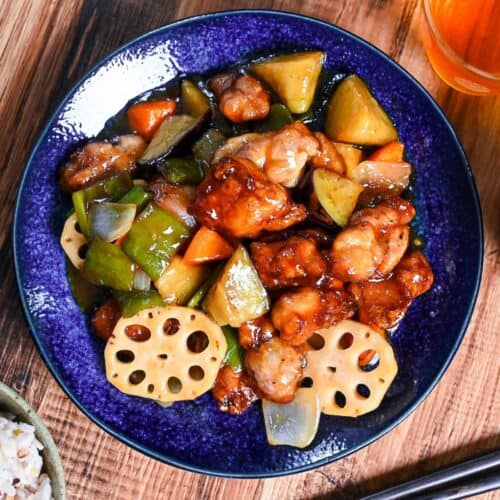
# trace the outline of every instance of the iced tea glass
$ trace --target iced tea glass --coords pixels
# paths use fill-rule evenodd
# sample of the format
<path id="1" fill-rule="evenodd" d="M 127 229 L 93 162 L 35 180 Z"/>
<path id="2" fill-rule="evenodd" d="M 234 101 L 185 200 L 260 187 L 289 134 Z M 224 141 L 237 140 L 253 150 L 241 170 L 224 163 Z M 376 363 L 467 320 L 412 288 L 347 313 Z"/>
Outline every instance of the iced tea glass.
<path id="1" fill-rule="evenodd" d="M 421 25 L 423 44 L 432 67 L 443 81 L 457 90 L 468 94 L 481 95 L 500 94 L 500 0 L 422 0 Z"/>

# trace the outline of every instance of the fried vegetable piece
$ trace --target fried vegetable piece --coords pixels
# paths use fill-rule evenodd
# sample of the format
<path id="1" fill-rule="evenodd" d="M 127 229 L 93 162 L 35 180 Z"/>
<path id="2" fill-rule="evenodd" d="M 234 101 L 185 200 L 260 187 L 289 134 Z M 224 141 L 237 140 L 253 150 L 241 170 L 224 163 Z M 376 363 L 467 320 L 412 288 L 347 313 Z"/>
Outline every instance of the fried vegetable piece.
<path id="1" fill-rule="evenodd" d="M 274 336 L 276 330 L 268 315 L 266 315 L 255 319 L 244 322 L 239 328 L 239 342 L 242 347 L 247 350 L 259 347 L 259 345 L 268 341 Z"/>
<path id="2" fill-rule="evenodd" d="M 382 145 L 397 140 L 397 132 L 388 116 L 370 92 L 364 82 L 356 75 L 350 75 L 341 82 L 335 90 L 328 104 L 326 115 L 325 131 L 328 137 L 334 141 L 344 142 L 368 146 L 373 145 Z"/>
<path id="3" fill-rule="evenodd" d="M 138 135 L 124 135 L 119 138 L 116 145 L 104 141 L 92 142 L 77 150 L 70 157 L 69 162 L 64 165 L 60 172 L 60 184 L 63 191 L 72 192 L 80 190 L 98 181 L 120 172 L 130 172 L 136 167 L 136 162 L 146 148 L 146 142 Z"/>
<path id="4" fill-rule="evenodd" d="M 392 328 L 398 324 L 415 298 L 429 290 L 433 282 L 433 272 L 425 256 L 420 251 L 415 251 L 404 257 L 395 269 L 392 277 L 386 281 L 352 283 L 349 288 L 359 306 L 359 318 L 361 322 L 384 329 Z"/>
<path id="5" fill-rule="evenodd" d="M 133 290 L 135 265 L 118 245 L 111 244 L 97 237 L 92 240 L 89 246 L 82 269 L 82 275 L 93 284 L 113 288 L 114 290 L 129 291 Z"/>
<path id="6" fill-rule="evenodd" d="M 347 177 L 363 186 L 364 189 L 359 200 L 358 205 L 365 206 L 374 200 L 387 199 L 395 196 L 399 196 L 408 186 L 410 182 L 410 177 L 412 169 L 409 163 L 401 161 L 396 162 L 367 160 L 349 168 L 347 172 Z"/>
<path id="7" fill-rule="evenodd" d="M 269 180 L 287 187 L 296 187 L 303 173 L 307 161 L 316 156 L 319 150 L 319 142 L 310 130 L 300 121 L 296 121 L 275 132 L 269 132 L 261 134 L 250 133 L 228 139 L 224 145 L 215 153 L 213 161 L 215 162 L 225 157 L 234 156 L 240 158 L 246 158 L 263 169 Z"/>
<path id="8" fill-rule="evenodd" d="M 314 170 L 312 177 L 312 181 L 314 189 L 314 193 L 321 206 L 336 224 L 344 228 L 347 225 L 356 205 L 363 188 L 360 184 L 337 174 L 336 172 L 323 168 L 319 168 Z"/>
<path id="9" fill-rule="evenodd" d="M 277 289 L 298 286 L 311 285 L 320 279 L 327 270 L 327 264 L 326 260 L 318 249 L 314 240 L 300 236 L 293 236 L 285 240 L 270 243 L 262 242 L 253 242 L 250 246 L 252 259 L 265 287 L 269 289 Z"/>
<path id="10" fill-rule="evenodd" d="M 374 410 L 379 406 L 397 373 L 398 368 L 394 353 L 389 343 L 378 332 L 364 324 L 350 320 L 345 320 L 333 326 L 317 332 L 322 345 L 320 349 L 311 349 L 306 352 L 307 365 L 304 371 L 304 377 L 310 379 L 320 399 L 321 411 L 328 415 L 335 415 L 349 417 L 357 417 Z M 361 370 L 360 363 L 366 351 L 374 352 L 378 355 L 379 363 L 373 370 Z"/>
<path id="11" fill-rule="evenodd" d="M 278 403 L 287 403 L 292 401 L 298 388 L 298 383 L 301 378 L 304 364 L 304 358 L 296 349 L 277 337 L 274 337 L 267 342 L 262 344 L 258 348 L 247 351 L 245 359 L 245 365 L 249 373 L 255 380 L 258 388 L 264 397 Z"/>
<path id="12" fill-rule="evenodd" d="M 211 168 L 205 179 L 198 188 L 196 198 L 189 211 L 195 216 L 200 223 L 220 232 L 230 238 L 257 237 L 265 231 L 278 231 L 304 220 L 307 215 L 305 207 L 294 202 L 286 189 L 279 185 L 269 181 L 261 170 L 250 161 L 242 158 L 226 158 Z"/>
<path id="13" fill-rule="evenodd" d="M 280 333 L 280 338 L 292 345 L 297 346 L 305 342 L 319 329 L 333 325 L 344 319 L 352 317 L 355 311 L 355 303 L 351 294 L 343 290 L 323 290 L 313 287 L 304 287 L 297 290 L 285 293 L 274 303 L 271 315 L 273 323 Z"/>
<path id="14" fill-rule="evenodd" d="M 149 190 L 154 194 L 154 203 L 164 210 L 178 217 L 184 224 L 190 228 L 196 227 L 197 223 L 196 219 L 188 213 L 188 207 L 195 198 L 196 188 L 190 185 L 175 185 L 168 182 L 159 176 L 149 184 Z"/>
<path id="15" fill-rule="evenodd" d="M 91 318 L 91 326 L 94 333 L 101 339 L 106 342 L 111 337 L 113 330 L 121 316 L 121 310 L 119 304 L 114 298 L 110 298 L 94 312 Z"/>
<path id="16" fill-rule="evenodd" d="M 238 331 L 230 326 L 226 325 L 221 328 L 225 336 L 227 344 L 227 349 L 226 354 L 224 358 L 224 364 L 230 367 L 232 370 L 237 372 L 243 370 L 243 352 L 242 348 L 239 343 L 238 338 Z"/>
<path id="17" fill-rule="evenodd" d="M 215 399 L 220 410 L 235 415 L 239 415 L 245 412 L 252 403 L 258 399 L 248 380 L 248 376 L 243 371 L 235 372 L 228 366 L 223 366 L 219 372 L 212 390 L 212 394 Z"/>
<path id="18" fill-rule="evenodd" d="M 279 96 L 292 113 L 305 113 L 311 107 L 314 97 L 320 73 L 322 69 L 325 56 L 323 52 L 315 51 L 313 52 L 303 52 L 283 55 L 274 57 L 255 64 L 250 67 L 251 71 L 266 82 Z"/>
<path id="19" fill-rule="evenodd" d="M 170 99 L 161 100 L 140 102 L 130 106 L 127 111 L 127 117 L 130 127 L 140 135 L 148 142 L 152 137 L 164 119 L 169 116 L 174 114 L 176 110 L 176 104 L 174 100 Z"/>
<path id="20" fill-rule="evenodd" d="M 315 168 L 324 168 L 333 171 L 342 176 L 345 175 L 346 169 L 346 165 L 343 157 L 337 150 L 333 142 L 328 139 L 322 132 L 315 132 L 314 134 L 319 143 L 319 151 L 311 160 L 311 165 Z"/>
<path id="21" fill-rule="evenodd" d="M 182 221 L 172 214 L 162 209 L 153 203 L 150 203 L 133 224 L 122 245 L 123 251 L 135 262 L 154 280 L 159 279 L 175 253 L 179 250 L 183 243 L 190 236 L 190 230 Z"/>
<path id="22" fill-rule="evenodd" d="M 113 331 L 113 335 L 107 342 L 104 353 L 107 380 L 123 393 L 147 398 L 165 403 L 183 400 L 192 400 L 212 389 L 227 348 L 225 337 L 220 327 L 201 312 L 189 308 L 174 306 L 163 306 L 144 310 L 129 318 L 120 318 Z"/>
<path id="23" fill-rule="evenodd" d="M 360 163 L 363 157 L 363 152 L 361 149 L 357 148 L 352 145 L 339 142 L 332 142 L 337 152 L 340 154 L 344 161 L 346 168 L 346 172 L 349 172 L 349 169 L 355 167 L 359 163 Z"/>
<path id="24" fill-rule="evenodd" d="M 268 442 L 273 446 L 280 445 L 286 445 L 301 448 L 308 446 L 312 441 L 317 433 L 321 412 L 319 398 L 315 388 L 299 388 L 293 401 L 287 404 L 277 404 L 264 399 L 262 403 L 263 414 Z"/>
<path id="25" fill-rule="evenodd" d="M 382 278 L 388 275 L 398 264 L 408 247 L 409 235 L 409 225 L 415 214 L 415 209 L 408 201 L 401 198 L 392 198 L 373 208 L 368 208 L 355 212 L 351 218 L 349 227 L 345 229 L 335 238 L 332 248 L 332 271 L 334 276 L 344 281 L 365 281 L 372 278 Z"/>
<path id="26" fill-rule="evenodd" d="M 184 261 L 188 264 L 194 265 L 213 261 L 222 260 L 230 257 L 233 252 L 233 247 L 221 236 L 217 232 L 202 226 L 193 237 L 184 255 Z"/>
<path id="27" fill-rule="evenodd" d="M 405 148 L 403 143 L 399 141 L 393 141 L 389 143 L 378 149 L 373 153 L 372 153 L 368 159 L 372 161 L 378 161 L 399 162 L 403 161 L 404 150 Z"/>
<path id="28" fill-rule="evenodd" d="M 154 283 L 155 286 L 165 303 L 170 304 L 185 305 L 208 276 L 209 270 L 206 266 L 200 265 L 193 265 L 186 262 L 180 255 L 174 255 L 171 260 L 168 266 Z"/>
<path id="29" fill-rule="evenodd" d="M 89 235 L 89 206 L 94 201 L 116 201 L 126 195 L 129 190 L 133 188 L 133 182 L 130 176 L 127 172 L 122 172 L 117 174 L 89 186 L 85 188 L 72 193 L 72 202 L 80 228 L 83 234 Z"/>
<path id="30" fill-rule="evenodd" d="M 269 299 L 266 291 L 262 284 L 245 248 L 241 244 L 227 262 L 223 270 L 210 289 L 202 306 L 219 325 L 227 325 L 238 327 L 244 322 L 261 316 L 269 310 Z"/>
<path id="31" fill-rule="evenodd" d="M 160 307 L 164 305 L 164 302 L 156 290 L 152 289 L 153 290 L 141 291 L 135 290 L 131 292 L 123 292 L 115 291 L 114 296 L 119 305 L 123 317 L 130 317 L 145 309 L 153 307 Z"/>
<path id="32" fill-rule="evenodd" d="M 234 123 L 240 123 L 248 121 L 264 119 L 269 114 L 270 106 L 270 96 L 264 89 L 259 81 L 252 76 L 230 73 L 226 74 L 217 75 L 211 79 L 210 86 L 219 100 L 219 106 L 221 113 Z"/>

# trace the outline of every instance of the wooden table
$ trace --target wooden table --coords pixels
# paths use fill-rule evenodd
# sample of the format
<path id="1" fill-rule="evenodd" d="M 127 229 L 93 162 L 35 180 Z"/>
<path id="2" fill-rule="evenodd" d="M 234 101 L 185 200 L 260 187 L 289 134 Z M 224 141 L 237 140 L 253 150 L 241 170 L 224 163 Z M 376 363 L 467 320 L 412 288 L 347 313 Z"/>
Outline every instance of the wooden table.
<path id="1" fill-rule="evenodd" d="M 499 355 L 500 351 L 500 224 L 499 213 L 500 183 L 500 98 L 477 98 L 459 94 L 441 83 L 428 64 L 418 37 L 418 0 L 311 0 L 286 2 L 269 0 L 234 2 L 222 0 L 187 1 L 98 0 L 0 0 L 0 143 L 1 158 L 0 209 L 0 379 L 18 390 L 39 412 L 54 435 L 63 459 L 70 498 L 94 499 L 235 498 L 322 498 L 332 493 L 339 498 L 352 498 L 497 447 L 500 443 Z M 17 292 L 12 263 L 11 224 L 19 179 L 29 153 L 42 127 L 66 92 L 98 60 L 130 39 L 173 20 L 208 11 L 229 9 L 237 7 L 285 9 L 324 19 L 360 35 L 390 55 L 418 79 L 438 101 L 456 129 L 468 154 L 480 193 L 486 235 L 484 273 L 480 295 L 470 327 L 457 356 L 437 388 L 412 416 L 385 437 L 354 455 L 317 470 L 280 479 L 258 480 L 227 480 L 184 472 L 145 457 L 113 439 L 88 420 L 69 400 L 48 372 L 35 349 L 23 316 Z"/>

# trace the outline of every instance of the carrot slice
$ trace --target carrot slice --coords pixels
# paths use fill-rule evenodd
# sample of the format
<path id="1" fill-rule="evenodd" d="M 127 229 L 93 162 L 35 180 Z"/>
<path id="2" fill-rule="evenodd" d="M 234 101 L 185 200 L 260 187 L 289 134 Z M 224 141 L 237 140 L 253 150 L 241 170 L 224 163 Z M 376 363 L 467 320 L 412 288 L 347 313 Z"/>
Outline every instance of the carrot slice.
<path id="1" fill-rule="evenodd" d="M 377 161 L 381 161 L 398 162 L 403 161 L 404 145 L 402 142 L 397 141 L 393 141 L 383 146 L 375 151 L 369 158 L 369 160 Z"/>
<path id="2" fill-rule="evenodd" d="M 210 229 L 203 225 L 194 236 L 185 253 L 184 260 L 187 264 L 200 264 L 206 262 L 219 260 L 228 258 L 234 251 L 233 247 L 221 236 L 217 232 Z"/>
<path id="3" fill-rule="evenodd" d="M 142 136 L 145 140 L 149 141 L 165 118 L 175 113 L 176 109 L 176 102 L 170 99 L 165 99 L 167 100 L 142 102 L 132 105 L 127 111 L 127 117 L 131 128 Z"/>

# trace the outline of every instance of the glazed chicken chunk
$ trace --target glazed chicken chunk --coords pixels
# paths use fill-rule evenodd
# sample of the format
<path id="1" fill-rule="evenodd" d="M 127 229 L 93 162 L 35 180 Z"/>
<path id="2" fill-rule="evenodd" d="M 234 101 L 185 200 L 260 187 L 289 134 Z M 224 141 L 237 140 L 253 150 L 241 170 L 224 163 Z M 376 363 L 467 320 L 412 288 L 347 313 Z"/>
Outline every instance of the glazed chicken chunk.
<path id="1" fill-rule="evenodd" d="M 239 328 L 239 343 L 246 350 L 259 347 L 259 345 L 268 341 L 272 338 L 275 332 L 274 326 L 268 316 L 262 316 L 253 320 L 249 320 L 243 323 Z"/>
<path id="2" fill-rule="evenodd" d="M 273 306 L 271 315 L 273 323 L 280 333 L 280 338 L 292 345 L 297 346 L 305 342 L 313 335 L 316 330 L 333 325 L 342 320 L 353 316 L 355 309 L 355 304 L 352 296 L 344 290 L 323 290 L 312 287 L 304 287 L 297 290 L 288 292 L 280 296 Z"/>
<path id="3" fill-rule="evenodd" d="M 248 351 L 245 360 L 245 365 L 249 373 L 255 380 L 259 390 L 265 398 L 280 403 L 287 403 L 293 400 L 301 378 L 305 361 L 302 355 L 293 347 L 277 337 L 273 337 L 270 341 L 262 344 L 257 348 Z"/>
<path id="4" fill-rule="evenodd" d="M 104 141 L 92 142 L 79 149 L 72 154 L 68 163 L 60 171 L 60 184 L 63 190 L 70 192 L 77 191 L 119 172 L 134 170 L 136 162 L 146 148 L 146 143 L 139 135 L 130 135 L 120 136 L 116 145 Z"/>
<path id="5" fill-rule="evenodd" d="M 258 399 L 253 389 L 249 383 L 249 378 L 243 371 L 239 372 L 235 372 L 228 366 L 224 366 L 218 373 L 212 392 L 218 406 L 221 411 L 236 415 L 242 414 L 252 403 Z"/>
<path id="6" fill-rule="evenodd" d="M 333 144 L 322 132 L 315 132 L 314 135 L 319 143 L 318 151 L 315 156 L 312 156 L 311 163 L 314 168 L 325 168 L 333 171 L 341 175 L 345 175 L 346 169 L 345 161 Z"/>
<path id="7" fill-rule="evenodd" d="M 359 320 L 367 324 L 374 325 L 382 329 L 388 329 L 397 325 L 404 315 L 414 299 L 429 290 L 433 282 L 433 275 L 432 270 L 425 256 L 420 251 L 415 251 L 404 257 L 396 268 L 391 278 L 384 281 L 352 283 L 349 288 L 359 305 Z"/>
<path id="8" fill-rule="evenodd" d="M 249 160 L 238 158 L 225 158 L 218 164 L 212 167 L 197 191 L 196 199 L 190 208 L 191 213 L 196 217 L 199 222 L 231 238 L 256 237 L 266 231 L 278 231 L 293 225 L 305 219 L 307 215 L 305 207 L 294 202 L 286 189 L 279 185 L 269 181 L 261 170 Z"/>
<path id="9" fill-rule="evenodd" d="M 213 159 L 214 163 L 227 156 L 235 156 L 248 159 L 263 169 L 269 180 L 290 188 L 297 185 L 302 175 L 307 162 L 319 153 L 319 141 L 307 127 L 300 120 L 286 126 L 279 131 L 260 134 L 253 133 L 240 135 L 229 139 L 215 153 Z"/>
<path id="10" fill-rule="evenodd" d="M 210 82 L 210 86 L 216 96 L 219 100 L 219 107 L 222 114 L 234 123 L 239 123 L 252 120 L 257 120 L 265 118 L 268 114 L 270 109 L 270 95 L 265 91 L 260 82 L 251 76 L 234 74 L 229 73 L 215 76 Z"/>
<path id="11" fill-rule="evenodd" d="M 318 249 L 314 240 L 301 236 L 293 236 L 285 240 L 274 242 L 253 242 L 250 246 L 252 260 L 265 287 L 269 289 L 274 289 L 298 286 L 311 285 L 318 281 L 328 269 L 326 260 Z"/>
<path id="12" fill-rule="evenodd" d="M 374 278 L 382 278 L 389 275 L 400 261 L 408 246 L 409 236 L 409 223 L 415 215 L 415 208 L 407 201 L 400 198 L 392 198 L 373 208 L 368 208 L 355 212 L 351 218 L 349 226 L 340 233 L 334 241 L 332 249 L 332 268 L 334 276 L 344 281 L 363 281 Z"/>

